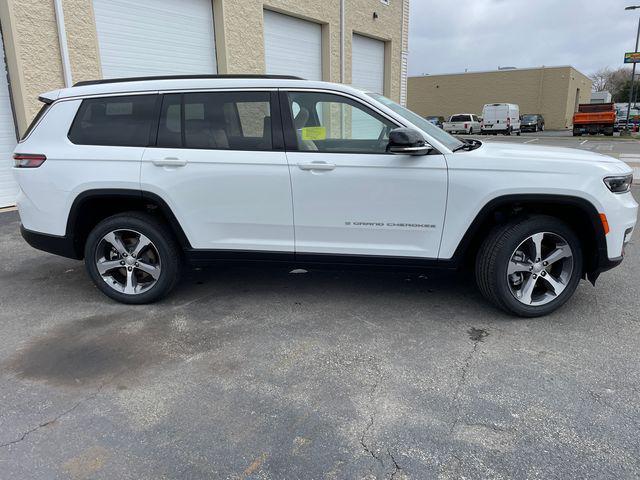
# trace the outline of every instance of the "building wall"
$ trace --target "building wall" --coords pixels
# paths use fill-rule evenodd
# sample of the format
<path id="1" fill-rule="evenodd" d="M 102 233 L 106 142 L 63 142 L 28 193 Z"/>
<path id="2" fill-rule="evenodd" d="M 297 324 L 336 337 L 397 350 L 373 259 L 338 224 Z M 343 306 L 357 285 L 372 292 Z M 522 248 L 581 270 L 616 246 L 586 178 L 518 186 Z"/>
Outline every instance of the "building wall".
<path id="1" fill-rule="evenodd" d="M 263 10 L 268 9 L 319 23 L 323 26 L 323 80 L 340 82 L 340 0 L 325 0 L 318 2 L 304 2 L 297 0 L 213 0 L 213 5 L 218 73 L 265 73 L 263 22 Z M 2 27 L 15 112 L 19 130 L 23 132 L 40 107 L 37 97 L 42 92 L 64 87 L 62 65 L 53 0 L 0 0 L 0 23 Z M 351 39 L 354 32 L 385 41 L 385 94 L 396 100 L 400 100 L 403 33 L 406 41 L 408 33 L 403 27 L 403 3 L 409 0 L 393 1 L 387 6 L 379 0 L 345 0 L 345 62 L 344 83 L 351 83 Z M 72 76 L 74 82 L 102 77 L 98 42 L 92 0 L 62 0 Z M 374 19 L 374 11 L 379 18 Z"/>
<path id="2" fill-rule="evenodd" d="M 577 89 L 580 89 L 579 103 L 589 103 L 591 87 L 591 79 L 571 67 L 550 67 L 548 68 L 523 69 L 488 72 L 477 72 L 460 74 L 413 77 L 408 78 L 408 107 L 422 115 L 441 115 L 446 117 L 458 113 L 472 113 L 480 115 L 484 104 L 491 103 L 514 103 L 519 105 L 521 114 L 538 113 L 544 115 L 547 129 L 563 129 L 571 127 Z"/>

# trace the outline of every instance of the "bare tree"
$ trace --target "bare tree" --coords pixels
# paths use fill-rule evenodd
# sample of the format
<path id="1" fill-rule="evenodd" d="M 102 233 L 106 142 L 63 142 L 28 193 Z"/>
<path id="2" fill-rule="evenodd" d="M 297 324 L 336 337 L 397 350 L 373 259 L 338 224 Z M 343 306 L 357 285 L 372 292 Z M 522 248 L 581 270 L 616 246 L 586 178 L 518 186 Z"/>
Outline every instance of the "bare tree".
<path id="1" fill-rule="evenodd" d="M 614 71 L 609 68 L 610 67 L 606 67 L 598 70 L 590 75 L 592 82 L 592 90 L 595 92 L 599 92 L 603 91 L 608 90 L 609 81 Z"/>
<path id="2" fill-rule="evenodd" d="M 609 91 L 612 95 L 614 101 L 625 101 L 622 97 L 626 94 L 628 97 L 628 91 L 631 72 L 629 68 L 621 67 L 622 68 L 613 69 L 607 67 L 599 69 L 590 76 L 592 82 L 592 90 L 597 92 L 600 91 Z"/>

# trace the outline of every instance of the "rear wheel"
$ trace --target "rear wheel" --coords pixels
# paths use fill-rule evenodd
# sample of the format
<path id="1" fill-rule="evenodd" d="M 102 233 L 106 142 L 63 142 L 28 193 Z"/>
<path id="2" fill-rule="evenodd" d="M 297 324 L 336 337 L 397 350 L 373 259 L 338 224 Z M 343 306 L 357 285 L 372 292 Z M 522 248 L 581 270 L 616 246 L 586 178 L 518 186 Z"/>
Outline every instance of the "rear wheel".
<path id="1" fill-rule="evenodd" d="M 135 304 L 151 303 L 165 296 L 176 284 L 179 274 L 179 250 L 171 233 L 151 216 L 137 212 L 128 212 L 110 217 L 99 223 L 90 233 L 85 244 L 85 262 L 86 268 L 95 285 L 106 295 L 122 303 Z"/>
<path id="2" fill-rule="evenodd" d="M 582 275 L 582 254 L 580 242 L 574 232 L 563 222 L 553 217 L 539 215 L 496 227 L 487 238 L 479 250 L 476 262 L 476 281 L 483 295 L 496 306 L 510 313 L 525 317 L 535 317 L 548 314 L 560 307 L 568 300 L 576 289 Z"/>

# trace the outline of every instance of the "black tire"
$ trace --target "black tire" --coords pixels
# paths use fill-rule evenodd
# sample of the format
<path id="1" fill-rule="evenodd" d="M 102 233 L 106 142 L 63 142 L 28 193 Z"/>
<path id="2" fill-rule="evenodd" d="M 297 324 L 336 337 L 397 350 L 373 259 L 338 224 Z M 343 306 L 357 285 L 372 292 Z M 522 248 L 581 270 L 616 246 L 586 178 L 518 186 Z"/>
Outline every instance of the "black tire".
<path id="1" fill-rule="evenodd" d="M 100 222 L 89 234 L 85 244 L 85 267 L 94 284 L 107 296 L 122 303 L 131 304 L 145 304 L 154 302 L 164 297 L 173 289 L 179 278 L 180 274 L 181 252 L 171 231 L 148 214 L 133 211 L 119 214 L 109 217 Z M 130 230 L 138 232 L 144 235 L 150 240 L 157 251 L 162 268 L 158 278 L 149 289 L 137 294 L 128 294 L 117 291 L 109 285 L 105 281 L 98 271 L 96 263 L 96 253 L 104 236 L 115 230 Z"/>
<path id="2" fill-rule="evenodd" d="M 509 126 L 505 132 L 505 135 L 510 136 L 512 132 L 511 126 L 510 128 Z"/>
<path id="3" fill-rule="evenodd" d="M 469 134 L 470 135 L 474 134 L 473 133 L 473 127 L 470 127 Z"/>
<path id="4" fill-rule="evenodd" d="M 546 315 L 561 307 L 573 294 L 582 276 L 583 265 L 581 244 L 573 230 L 560 220 L 554 217 L 542 215 L 535 215 L 517 220 L 494 228 L 484 241 L 479 250 L 476 258 L 475 273 L 477 284 L 483 296 L 499 308 L 511 314 L 523 317 L 536 317 Z M 573 270 L 564 290 L 553 300 L 543 305 L 536 306 L 526 305 L 518 300 L 511 291 L 507 279 L 507 269 L 512 254 L 525 239 L 534 234 L 542 232 L 547 232 L 558 235 L 564 238 L 571 249 L 573 256 Z"/>

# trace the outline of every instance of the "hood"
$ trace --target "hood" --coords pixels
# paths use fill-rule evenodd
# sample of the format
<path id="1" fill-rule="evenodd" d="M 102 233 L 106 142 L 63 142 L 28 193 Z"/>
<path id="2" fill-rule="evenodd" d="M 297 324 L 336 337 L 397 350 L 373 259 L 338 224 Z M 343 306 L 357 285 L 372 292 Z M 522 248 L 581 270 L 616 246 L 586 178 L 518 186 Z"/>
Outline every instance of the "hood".
<path id="1" fill-rule="evenodd" d="M 497 142 L 483 142 L 483 146 L 478 149 L 478 151 L 496 158 L 502 157 L 514 161 L 518 161 L 525 162 L 529 160 L 541 160 L 574 162 L 625 164 L 613 157 L 585 150 L 572 148 L 549 146 L 543 146 L 528 144 L 521 144 Z"/>
<path id="2" fill-rule="evenodd" d="M 447 162 L 450 168 L 459 168 L 477 170 L 493 170 L 503 172 L 529 172 L 539 174 L 553 174 L 588 175 L 594 174 L 601 175 L 608 175 L 626 174 L 634 171 L 623 162 L 615 158 L 594 152 L 571 148 L 484 141 L 482 146 L 471 151 L 460 151 L 447 156 Z"/>

